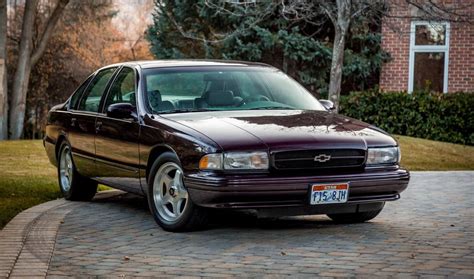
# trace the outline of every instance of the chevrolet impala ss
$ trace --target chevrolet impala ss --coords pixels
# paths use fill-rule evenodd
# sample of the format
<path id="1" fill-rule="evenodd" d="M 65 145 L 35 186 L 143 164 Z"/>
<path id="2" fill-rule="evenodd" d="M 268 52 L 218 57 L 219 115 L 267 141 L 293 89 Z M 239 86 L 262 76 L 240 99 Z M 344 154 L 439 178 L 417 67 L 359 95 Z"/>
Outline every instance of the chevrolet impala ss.
<path id="1" fill-rule="evenodd" d="M 50 161 L 57 167 L 60 189 L 67 200 L 91 200 L 96 193 L 98 183 L 145 196 L 154 219 L 164 230 L 179 231 L 196 229 L 206 224 L 209 209 L 225 209 L 246 210 L 263 217 L 298 215 L 325 214 L 336 222 L 364 222 L 378 216 L 387 201 L 396 201 L 409 182 L 409 172 L 399 166 L 400 150 L 396 141 L 383 130 L 357 120 L 335 113 L 331 101 L 317 99 L 298 83 L 277 69 L 264 64 L 230 61 L 169 60 L 120 63 L 99 69 L 85 80 L 65 103 L 53 107 L 49 113 L 44 144 Z"/>

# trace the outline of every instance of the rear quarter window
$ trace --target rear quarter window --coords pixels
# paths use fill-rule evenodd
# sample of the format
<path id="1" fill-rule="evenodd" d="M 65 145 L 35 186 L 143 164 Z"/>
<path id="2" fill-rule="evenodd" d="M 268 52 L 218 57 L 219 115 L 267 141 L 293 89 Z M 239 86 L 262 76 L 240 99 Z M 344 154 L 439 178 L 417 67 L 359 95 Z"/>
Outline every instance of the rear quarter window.
<path id="1" fill-rule="evenodd" d="M 83 93 L 93 76 L 92 74 L 91 76 L 86 79 L 75 91 L 71 97 L 69 103 L 68 108 L 71 109 L 76 109 L 78 105 L 78 103 Z"/>

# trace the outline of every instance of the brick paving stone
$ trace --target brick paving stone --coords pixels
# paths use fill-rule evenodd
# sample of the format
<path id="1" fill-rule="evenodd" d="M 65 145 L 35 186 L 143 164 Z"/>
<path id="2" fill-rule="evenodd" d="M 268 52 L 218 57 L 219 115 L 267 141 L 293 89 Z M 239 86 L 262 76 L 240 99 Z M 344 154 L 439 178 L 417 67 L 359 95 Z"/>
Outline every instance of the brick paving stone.
<path id="1" fill-rule="evenodd" d="M 290 276 L 295 277 L 321 276 L 336 277 L 359 277 L 364 278 L 374 276 L 403 278 L 420 277 L 472 276 L 473 258 L 464 257 L 474 253 L 473 245 L 465 244 L 472 242 L 472 215 L 461 213 L 473 207 L 473 199 L 464 198 L 462 203 L 452 203 L 453 197 L 463 192 L 464 197 L 473 196 L 473 173 L 455 173 L 460 177 L 454 181 L 449 193 L 442 197 L 426 194 L 425 176 L 441 176 L 440 181 L 448 181 L 441 177 L 450 173 L 415 173 L 409 189 L 400 201 L 388 204 L 382 215 L 370 223 L 344 226 L 332 224 L 324 217 L 283 218 L 272 223 L 270 228 L 261 225 L 251 217 L 245 217 L 236 224 L 217 219 L 210 230 L 183 234 L 171 234 L 160 230 L 149 216 L 144 200 L 129 195 L 117 200 L 112 199 L 106 202 L 84 204 L 79 211 L 69 212 L 66 223 L 62 224 L 49 272 L 54 275 L 55 269 L 81 275 L 105 275 L 110 266 L 115 268 L 113 274 L 155 276 L 162 274 L 170 276 L 243 277 L 259 277 L 266 274 L 269 278 Z M 91 258 L 102 259 L 110 254 L 113 260 L 128 255 L 129 261 L 91 262 Z M 457 211 L 456 225 L 452 227 L 453 219 L 443 217 L 443 213 Z M 65 267 L 62 250 L 68 252 L 71 260 Z M 442 186 L 438 183 L 428 183 L 435 191 Z M 94 241 L 90 241 L 90 234 L 85 234 L 80 231 L 95 233 Z M 78 256 L 74 256 L 77 250 L 85 251 Z M 255 227 L 249 227 L 246 223 L 255 223 Z M 101 218 L 107 220 L 106 225 L 100 222 Z"/>
<path id="2" fill-rule="evenodd" d="M 46 275 L 53 250 L 60 219 L 73 207 L 72 203 L 68 204 L 63 200 L 56 200 L 30 208 L 22 212 L 11 221 L 0 233 L 0 248 L 1 268 L 8 271 L 2 271 L 1 274 L 7 277 L 20 277 L 24 276 L 33 277 Z M 66 204 L 70 209 L 60 208 Z"/>
<path id="3" fill-rule="evenodd" d="M 340 225 L 334 224 L 325 216 L 290 217 L 264 221 L 242 214 L 216 214 L 208 230 L 188 233 L 171 233 L 160 230 L 148 212 L 146 199 L 118 191 L 101 192 L 91 203 L 77 203 L 60 200 L 44 204 L 25 211 L 18 216 L 0 232 L 0 274 L 25 276 L 36 275 L 59 278 L 66 276 L 87 277 L 148 277 L 152 278 L 184 276 L 191 278 L 201 277 L 270 278 L 347 277 L 360 278 L 383 277 L 406 278 L 474 278 L 474 172 L 413 172 L 408 190 L 402 194 L 401 200 L 387 204 L 383 212 L 371 222 L 362 224 Z"/>

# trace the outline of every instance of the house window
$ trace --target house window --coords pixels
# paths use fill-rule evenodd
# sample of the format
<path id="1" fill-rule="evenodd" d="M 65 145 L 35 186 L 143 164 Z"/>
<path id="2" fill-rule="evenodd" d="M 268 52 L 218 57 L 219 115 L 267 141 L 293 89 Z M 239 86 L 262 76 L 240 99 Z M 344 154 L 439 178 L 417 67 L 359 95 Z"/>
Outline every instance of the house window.
<path id="1" fill-rule="evenodd" d="M 438 23 L 417 21 L 411 23 L 410 40 L 409 75 L 408 93 L 418 90 L 427 90 L 447 93 L 448 88 L 448 69 L 449 47 L 449 37 L 450 27 L 449 23 L 443 22 L 436 22 Z"/>

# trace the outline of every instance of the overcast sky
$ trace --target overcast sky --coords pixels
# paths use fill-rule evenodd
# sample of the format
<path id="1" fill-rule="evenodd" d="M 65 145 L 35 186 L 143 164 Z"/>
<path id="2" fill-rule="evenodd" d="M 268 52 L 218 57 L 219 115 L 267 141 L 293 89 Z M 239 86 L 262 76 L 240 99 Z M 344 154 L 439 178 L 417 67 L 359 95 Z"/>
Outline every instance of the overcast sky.
<path id="1" fill-rule="evenodd" d="M 117 16 L 113 18 L 113 22 L 118 30 L 122 32 L 129 40 L 133 41 L 137 40 L 139 36 L 143 34 L 147 27 L 152 21 L 152 13 L 154 5 L 152 0 L 114 0 L 115 6 L 118 12 Z"/>

